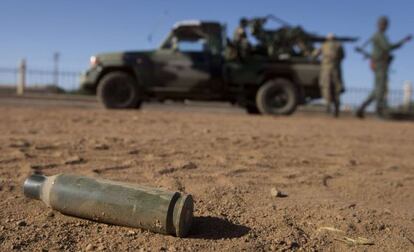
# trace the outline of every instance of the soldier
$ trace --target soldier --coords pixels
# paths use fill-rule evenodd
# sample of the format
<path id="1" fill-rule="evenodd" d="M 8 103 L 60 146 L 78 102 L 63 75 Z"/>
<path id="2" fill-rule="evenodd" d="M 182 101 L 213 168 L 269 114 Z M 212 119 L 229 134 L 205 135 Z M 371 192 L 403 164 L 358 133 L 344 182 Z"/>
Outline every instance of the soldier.
<path id="1" fill-rule="evenodd" d="M 314 55 L 317 56 L 322 55 L 321 71 L 320 73 L 319 80 L 322 96 L 325 100 L 327 108 L 327 112 L 330 113 L 331 111 L 331 106 L 334 105 L 334 116 L 337 117 L 339 116 L 340 99 L 340 94 L 343 89 L 343 85 L 341 75 L 341 62 L 345 56 L 344 50 L 341 43 L 338 41 L 336 41 L 334 34 L 330 33 L 327 37 L 326 41 L 322 44 L 321 48 L 315 51 Z"/>
<path id="2" fill-rule="evenodd" d="M 371 102 L 376 101 L 376 112 L 379 117 L 384 117 L 384 113 L 387 106 L 386 101 L 386 97 L 388 81 L 388 72 L 389 66 L 392 60 L 391 51 L 401 47 L 405 43 L 411 40 L 411 36 L 408 36 L 399 42 L 392 45 L 385 34 L 389 24 L 388 17 L 383 16 L 378 19 L 378 30 L 370 40 L 372 44 L 372 54 L 370 55 L 371 59 L 371 67 L 374 72 L 375 76 L 375 88 L 367 98 L 361 105 L 357 111 L 356 116 L 360 118 L 364 118 L 364 112 L 366 108 Z"/>
<path id="3" fill-rule="evenodd" d="M 239 25 L 236 29 L 233 36 L 233 42 L 236 48 L 237 52 L 237 57 L 240 58 L 245 58 L 248 53 L 250 49 L 250 44 L 248 40 L 247 35 L 246 29 L 248 24 L 248 20 L 245 18 L 241 18 L 239 24 Z"/>

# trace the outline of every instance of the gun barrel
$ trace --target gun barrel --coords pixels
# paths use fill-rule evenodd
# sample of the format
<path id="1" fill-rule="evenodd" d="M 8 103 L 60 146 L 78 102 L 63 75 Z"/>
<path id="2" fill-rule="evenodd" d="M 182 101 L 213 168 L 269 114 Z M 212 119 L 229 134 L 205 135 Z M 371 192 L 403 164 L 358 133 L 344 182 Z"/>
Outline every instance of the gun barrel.
<path id="1" fill-rule="evenodd" d="M 358 41 L 358 38 L 356 37 L 339 37 L 335 39 L 342 42 L 354 42 Z"/>
<path id="2" fill-rule="evenodd" d="M 335 40 L 337 41 L 344 42 L 353 42 L 351 43 L 358 41 L 358 39 L 357 37 L 339 36 L 335 36 Z M 326 37 L 322 36 L 312 36 L 311 34 L 310 39 L 311 41 L 316 42 L 324 42 L 328 39 Z"/>

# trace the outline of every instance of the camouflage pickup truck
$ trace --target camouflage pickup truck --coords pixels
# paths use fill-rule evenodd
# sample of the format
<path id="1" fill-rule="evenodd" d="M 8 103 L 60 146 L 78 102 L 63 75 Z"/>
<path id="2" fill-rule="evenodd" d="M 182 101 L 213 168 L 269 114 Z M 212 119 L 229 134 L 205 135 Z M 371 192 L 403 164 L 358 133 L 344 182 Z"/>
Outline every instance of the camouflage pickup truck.
<path id="1" fill-rule="evenodd" d="M 134 108 L 139 108 L 142 102 L 171 100 L 180 101 L 188 100 L 209 101 L 224 101 L 243 107 L 250 113 L 281 115 L 288 115 L 294 112 L 298 105 L 320 97 L 318 78 L 320 67 L 320 62 L 301 53 L 283 54 L 272 57 L 253 49 L 251 54 L 242 59 L 227 56 L 226 51 L 231 49 L 231 41 L 227 39 L 225 26 L 217 22 L 189 21 L 184 21 L 176 24 L 158 49 L 150 51 L 137 51 L 99 54 L 91 58 L 91 66 L 82 77 L 81 85 L 84 90 L 97 94 L 99 100 L 107 108 L 115 109 Z"/>

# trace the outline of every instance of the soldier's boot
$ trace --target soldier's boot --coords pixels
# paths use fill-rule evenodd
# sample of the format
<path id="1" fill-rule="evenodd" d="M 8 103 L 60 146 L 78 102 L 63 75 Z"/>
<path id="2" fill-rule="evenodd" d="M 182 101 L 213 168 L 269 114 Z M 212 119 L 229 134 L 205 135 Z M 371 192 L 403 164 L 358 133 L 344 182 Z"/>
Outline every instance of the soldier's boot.
<path id="1" fill-rule="evenodd" d="M 382 107 L 378 109 L 377 108 L 376 114 L 377 118 L 381 120 L 385 120 L 390 119 L 390 113 L 388 109 L 383 107 Z"/>
<path id="2" fill-rule="evenodd" d="M 367 106 L 371 103 L 371 99 L 367 99 L 357 110 L 355 114 L 356 117 L 362 119 L 365 117 L 365 110 Z"/>
<path id="3" fill-rule="evenodd" d="M 338 118 L 340 113 L 340 106 L 339 102 L 335 102 L 334 107 L 335 105 L 334 110 L 334 114 L 332 115 L 336 118 Z"/>
<path id="4" fill-rule="evenodd" d="M 360 108 L 356 111 L 355 116 L 358 118 L 363 119 L 365 116 L 363 109 Z"/>

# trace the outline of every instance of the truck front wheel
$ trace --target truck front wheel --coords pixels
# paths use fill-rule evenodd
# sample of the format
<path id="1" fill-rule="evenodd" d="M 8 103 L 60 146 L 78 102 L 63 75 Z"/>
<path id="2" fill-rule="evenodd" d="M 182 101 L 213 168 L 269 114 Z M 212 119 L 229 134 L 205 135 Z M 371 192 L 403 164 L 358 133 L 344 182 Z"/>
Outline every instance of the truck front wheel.
<path id="1" fill-rule="evenodd" d="M 104 76 L 99 83 L 97 91 L 98 99 L 106 108 L 115 109 L 138 108 L 141 102 L 139 94 L 139 90 L 136 82 L 133 77 L 126 73 L 118 71 L 109 73 Z"/>
<path id="2" fill-rule="evenodd" d="M 284 79 L 272 79 L 263 84 L 259 89 L 256 95 L 256 102 L 258 110 L 263 114 L 274 115 L 289 115 L 293 113 L 296 109 L 298 101 L 297 93 L 293 83 L 288 80 Z"/>

